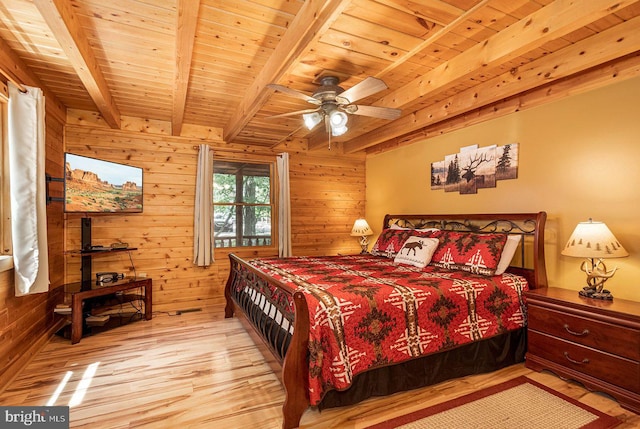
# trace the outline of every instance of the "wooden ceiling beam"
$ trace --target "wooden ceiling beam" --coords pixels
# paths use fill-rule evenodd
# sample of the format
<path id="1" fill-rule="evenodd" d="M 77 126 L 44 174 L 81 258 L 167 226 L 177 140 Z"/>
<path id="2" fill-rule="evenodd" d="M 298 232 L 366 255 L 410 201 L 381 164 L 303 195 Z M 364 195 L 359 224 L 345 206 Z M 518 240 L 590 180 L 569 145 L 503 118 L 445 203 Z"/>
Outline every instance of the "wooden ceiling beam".
<path id="1" fill-rule="evenodd" d="M 40 80 L 26 65 L 11 47 L 0 37 L 0 63 L 4 72 L 10 75 L 10 80 L 14 80 L 23 85 L 36 87 L 42 89 L 46 99 L 46 109 L 55 115 L 58 120 L 62 123 L 66 123 L 66 108 L 57 98 Z"/>
<path id="2" fill-rule="evenodd" d="M 230 143 L 238 136 L 245 125 L 249 122 L 265 103 L 273 91 L 265 85 L 279 81 L 308 49 L 311 44 L 317 41 L 320 36 L 335 20 L 349 4 L 351 0 L 306 0 L 267 62 L 254 81 L 245 93 L 241 101 L 224 128 L 224 141 Z"/>
<path id="3" fill-rule="evenodd" d="M 194 6 L 192 1 L 188 0 L 178 0 L 177 11 L 176 38 L 176 49 L 175 53 L 176 61 L 174 72 L 173 98 L 172 115 L 172 135 L 177 136 L 181 134 L 184 117 L 188 87 L 190 77 L 191 65 L 194 47 L 195 37 L 199 11 L 199 6 Z"/>
<path id="4" fill-rule="evenodd" d="M 475 13 L 487 6 L 491 0 L 482 0 L 477 4 L 465 12 L 458 9 L 459 15 L 455 18 L 451 18 L 450 22 L 413 48 L 400 58 L 392 62 L 374 76 L 384 80 L 384 76 L 396 69 L 420 53 L 429 46 L 435 43 L 439 40 L 465 23 Z M 326 133 L 321 133 L 317 132 L 309 137 L 308 146 L 309 150 L 314 150 L 326 147 Z M 406 11 L 412 12 L 410 9 Z"/>
<path id="5" fill-rule="evenodd" d="M 106 123 L 113 128 L 120 128 L 121 119 L 119 111 L 111 95 L 110 91 L 97 60 L 89 43 L 89 38 L 82 28 L 72 9 L 72 2 L 65 0 L 33 0 L 33 2 L 58 41 L 98 109 Z"/>
<path id="6" fill-rule="evenodd" d="M 461 115 L 456 116 L 398 137 L 367 149 L 367 154 L 377 154 L 415 143 L 424 141 L 430 138 L 452 132 L 466 127 L 521 111 L 609 85 L 613 83 L 622 81 L 640 76 L 640 51 L 621 58 L 616 59 L 567 78 L 561 79 L 500 101 Z"/>
<path id="7" fill-rule="evenodd" d="M 379 99 L 374 105 L 398 108 L 406 108 L 419 102 L 421 98 L 442 92 L 455 86 L 462 80 L 483 69 L 489 70 L 498 65 L 516 58 L 555 39 L 570 33 L 637 1 L 638 0 L 591 0 L 587 2 L 556 1 L 524 18 L 481 43 L 475 45 L 450 60 L 443 63 L 426 74 L 415 79 L 401 88 Z"/>
<path id="8" fill-rule="evenodd" d="M 433 2 L 419 2 L 408 0 L 403 1 L 391 0 L 375 0 L 378 2 L 387 6 L 436 23 L 444 27 L 466 12 L 464 10 L 457 7 L 441 1 Z"/>
<path id="9" fill-rule="evenodd" d="M 637 51 L 640 44 L 640 32 L 636 31 L 640 23 L 639 16 L 539 59 L 526 65 L 522 70 L 512 70 L 467 90 L 403 117 L 383 127 L 349 140 L 344 146 L 346 153 L 352 153 L 387 141 L 408 133 L 484 106 L 514 95 L 580 72 Z"/>
<path id="10" fill-rule="evenodd" d="M 400 58 L 395 60 L 375 76 L 382 79 L 386 74 L 394 70 L 421 52 L 429 46 L 435 43 L 443 37 L 456 29 L 472 16 L 474 13 L 487 6 L 491 0 L 482 0 L 467 11 L 462 13 L 445 26 L 429 37 L 420 43 Z"/>

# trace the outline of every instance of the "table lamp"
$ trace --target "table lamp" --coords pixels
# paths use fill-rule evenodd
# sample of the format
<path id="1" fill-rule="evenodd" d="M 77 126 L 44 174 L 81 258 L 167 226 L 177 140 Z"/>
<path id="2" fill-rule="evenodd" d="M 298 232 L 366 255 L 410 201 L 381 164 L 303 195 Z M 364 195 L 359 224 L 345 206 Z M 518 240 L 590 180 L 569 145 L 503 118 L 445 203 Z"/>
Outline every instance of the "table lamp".
<path id="1" fill-rule="evenodd" d="M 618 267 L 608 271 L 602 259 L 625 257 L 629 255 L 606 225 L 602 222 L 595 222 L 590 219 L 586 222 L 580 222 L 576 227 L 561 254 L 566 256 L 587 258 L 582 263 L 580 269 L 587 274 L 587 285 L 579 292 L 580 296 L 611 301 L 613 297 L 609 290 L 603 289 L 604 283 L 613 276 Z"/>
<path id="2" fill-rule="evenodd" d="M 361 237 L 360 244 L 362 249 L 361 254 L 366 254 L 368 249 L 369 242 L 367 237 L 373 234 L 372 230 L 365 219 L 363 218 L 355 220 L 350 236 Z"/>

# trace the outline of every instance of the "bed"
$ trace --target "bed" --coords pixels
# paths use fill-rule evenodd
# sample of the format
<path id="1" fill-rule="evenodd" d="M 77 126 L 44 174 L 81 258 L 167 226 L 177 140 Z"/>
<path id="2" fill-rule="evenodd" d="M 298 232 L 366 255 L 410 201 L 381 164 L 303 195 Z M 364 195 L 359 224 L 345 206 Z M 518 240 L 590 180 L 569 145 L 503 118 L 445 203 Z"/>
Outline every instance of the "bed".
<path id="1" fill-rule="evenodd" d="M 230 273 L 225 289 L 225 318 L 237 314 L 260 348 L 268 351 L 271 363 L 285 388 L 286 397 L 283 407 L 283 429 L 298 427 L 303 412 L 310 406 L 322 408 L 353 404 L 372 396 L 379 396 L 416 388 L 471 374 L 490 372 L 523 361 L 526 348 L 526 314 L 523 290 L 547 286 L 544 253 L 545 212 L 532 213 L 457 215 L 385 215 L 381 233 L 369 254 L 308 257 L 242 259 L 230 253 Z"/>

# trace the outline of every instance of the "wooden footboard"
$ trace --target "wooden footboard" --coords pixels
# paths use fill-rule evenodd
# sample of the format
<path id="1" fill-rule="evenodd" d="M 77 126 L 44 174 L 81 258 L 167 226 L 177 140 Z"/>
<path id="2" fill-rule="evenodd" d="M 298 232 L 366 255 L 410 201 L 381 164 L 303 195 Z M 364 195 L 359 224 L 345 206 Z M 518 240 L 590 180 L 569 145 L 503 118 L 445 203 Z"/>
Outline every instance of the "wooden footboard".
<path id="1" fill-rule="evenodd" d="M 268 277 L 243 261 L 234 254 L 230 254 L 230 274 L 225 289 L 226 306 L 225 311 L 225 318 L 233 317 L 236 310 L 240 310 L 254 331 L 282 368 L 281 379 L 286 395 L 283 407 L 283 429 L 298 427 L 301 416 L 309 406 L 308 387 L 308 363 L 309 313 L 304 295 L 300 292 L 293 291 L 289 286 Z M 288 340 L 283 329 L 277 330 L 269 319 L 262 318 L 262 310 L 258 311 L 256 300 L 270 308 L 272 313 L 280 314 L 291 324 L 293 332 Z M 278 288 L 279 294 L 271 294 L 270 284 Z"/>

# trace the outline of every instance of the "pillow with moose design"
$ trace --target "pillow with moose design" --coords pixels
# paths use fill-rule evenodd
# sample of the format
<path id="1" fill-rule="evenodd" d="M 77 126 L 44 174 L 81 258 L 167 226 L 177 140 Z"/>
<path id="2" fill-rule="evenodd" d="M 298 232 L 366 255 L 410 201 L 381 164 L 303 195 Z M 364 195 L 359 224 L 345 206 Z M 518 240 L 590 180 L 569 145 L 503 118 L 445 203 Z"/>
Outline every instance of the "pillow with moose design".
<path id="1" fill-rule="evenodd" d="M 429 237 L 429 232 L 419 232 L 415 230 L 403 229 L 394 229 L 388 228 L 383 230 L 370 251 L 370 254 L 377 256 L 383 256 L 389 258 L 394 258 L 399 251 L 410 236 L 415 235 Z"/>
<path id="2" fill-rule="evenodd" d="M 439 238 L 439 245 L 431 261 L 431 265 L 442 268 L 453 270 L 459 270 L 489 276 L 493 276 L 495 272 L 507 239 L 507 234 L 483 234 L 455 231 L 438 231 L 431 236 Z"/>
<path id="3" fill-rule="evenodd" d="M 419 268 L 423 268 L 428 265 L 439 243 L 438 238 L 430 238 L 418 236 L 410 236 L 405 242 L 403 246 L 394 258 L 394 263 L 398 263 L 412 265 Z"/>

